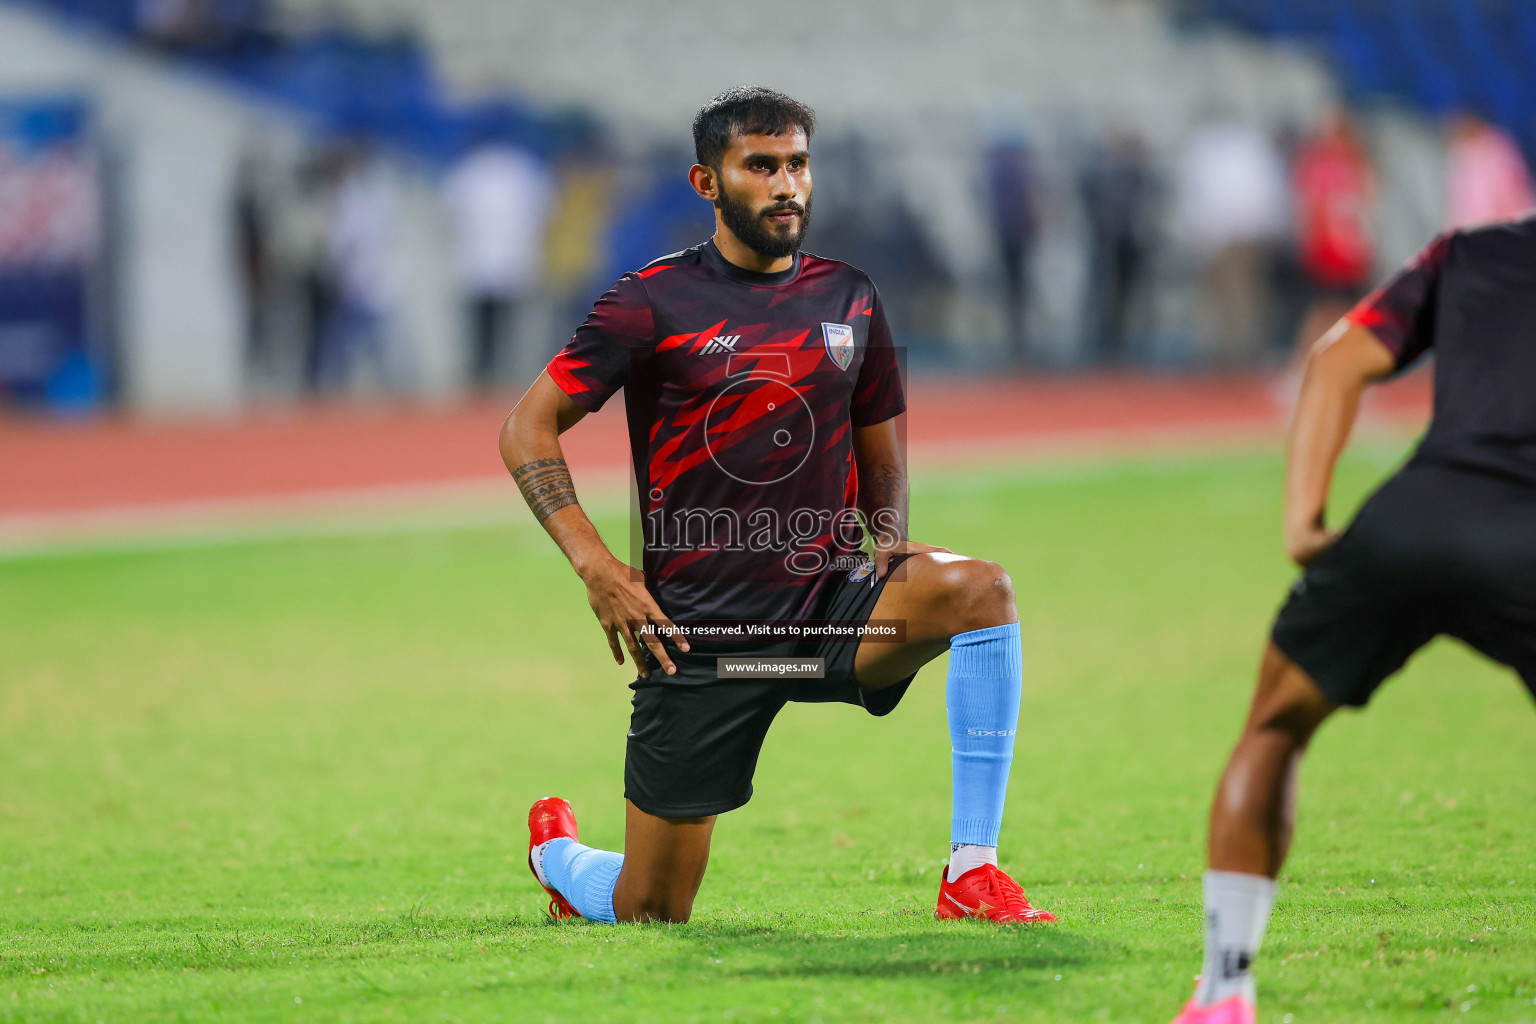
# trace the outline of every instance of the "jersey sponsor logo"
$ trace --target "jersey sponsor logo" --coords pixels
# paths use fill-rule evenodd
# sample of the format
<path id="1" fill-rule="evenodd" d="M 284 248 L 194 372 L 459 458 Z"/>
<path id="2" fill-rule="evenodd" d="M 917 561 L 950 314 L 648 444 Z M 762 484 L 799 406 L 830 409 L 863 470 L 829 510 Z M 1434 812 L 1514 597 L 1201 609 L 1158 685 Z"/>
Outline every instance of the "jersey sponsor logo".
<path id="1" fill-rule="evenodd" d="M 735 347 L 741 336 L 737 335 L 721 335 L 713 338 L 702 349 L 701 354 L 705 355 L 721 353 L 734 353 Z"/>
<path id="2" fill-rule="evenodd" d="M 845 324 L 825 323 L 821 324 L 825 343 L 829 356 L 839 369 L 846 370 L 851 364 L 854 354 L 853 328 Z"/>

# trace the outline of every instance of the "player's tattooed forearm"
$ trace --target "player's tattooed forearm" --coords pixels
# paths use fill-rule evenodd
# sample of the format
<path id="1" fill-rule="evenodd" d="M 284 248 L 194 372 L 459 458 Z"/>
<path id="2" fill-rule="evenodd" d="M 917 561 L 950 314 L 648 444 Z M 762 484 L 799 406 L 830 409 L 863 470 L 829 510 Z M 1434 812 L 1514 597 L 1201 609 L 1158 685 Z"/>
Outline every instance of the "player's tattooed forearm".
<path id="1" fill-rule="evenodd" d="M 566 461 L 560 457 L 532 460 L 512 470 L 512 475 L 525 500 L 539 522 L 543 523 L 553 513 L 570 505 L 577 504 L 577 497 Z"/>
<path id="2" fill-rule="evenodd" d="M 871 500 L 874 507 L 890 508 L 897 511 L 904 519 L 907 506 L 908 488 L 906 473 L 899 464 L 884 463 L 876 469 L 869 484 Z"/>
<path id="3" fill-rule="evenodd" d="M 861 480 L 861 486 L 866 486 L 867 500 L 865 511 L 878 532 L 894 532 L 898 539 L 905 539 L 907 532 L 908 483 L 904 468 L 897 464 L 885 463 L 875 469 L 866 485 Z"/>

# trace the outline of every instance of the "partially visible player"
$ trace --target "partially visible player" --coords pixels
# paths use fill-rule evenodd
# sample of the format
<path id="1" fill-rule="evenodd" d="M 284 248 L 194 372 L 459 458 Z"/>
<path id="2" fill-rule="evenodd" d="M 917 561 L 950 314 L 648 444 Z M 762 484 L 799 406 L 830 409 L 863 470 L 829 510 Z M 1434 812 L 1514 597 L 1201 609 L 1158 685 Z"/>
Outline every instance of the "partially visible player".
<path id="1" fill-rule="evenodd" d="M 1260 946 L 1293 830 L 1296 768 L 1316 728 L 1340 706 L 1363 706 L 1376 688 L 1437 634 L 1451 635 L 1517 671 L 1536 697 L 1536 279 L 1536 217 L 1441 235 L 1391 282 L 1367 297 L 1312 348 L 1290 434 L 1285 492 L 1285 542 L 1291 558 L 1305 568 L 1274 624 L 1246 725 L 1221 778 L 1211 812 L 1205 894 L 1207 947 L 1197 993 L 1174 1024 L 1251 1024 L 1255 1018 L 1255 988 L 1251 968 Z M 1350 431 L 1364 387 L 1393 375 L 1429 350 L 1435 352 L 1434 417 L 1414 457 L 1367 501 L 1342 535 L 1327 528 L 1325 514 L 1333 469 Z"/>
<path id="2" fill-rule="evenodd" d="M 875 286 L 855 267 L 799 251 L 811 208 L 810 142 L 815 115 L 790 97 L 764 89 L 734 89 L 710 101 L 694 120 L 693 188 L 716 212 L 712 239 L 622 276 L 510 414 L 501 436 L 502 455 L 532 509 L 580 576 L 616 661 L 627 650 L 637 669 L 623 783 L 628 803 L 624 854 L 579 844 L 571 805 L 559 798 L 540 799 L 530 811 L 530 868 L 551 897 L 551 914 L 601 921 L 687 920 L 703 876 L 716 817 L 747 802 L 761 745 L 775 715 L 790 701 L 841 701 L 881 716 L 894 709 L 921 666 L 950 650 L 946 694 L 954 770 L 950 860 L 940 881 L 936 916 L 1023 924 L 1052 921 L 997 864 L 997 845 L 1017 727 L 1022 669 L 1019 627 L 1010 580 L 1000 566 L 906 539 L 907 481 L 897 422 L 906 405 L 892 338 Z M 623 389 L 643 528 L 643 577 L 612 554 L 577 503 L 558 437 Z M 816 677 L 740 678 L 722 661 L 733 655 L 770 674 L 802 657 L 821 669 Z M 867 626 L 872 619 L 901 624 L 906 633 L 887 642 L 819 632 Z M 712 642 L 706 630 L 719 623 L 775 631 L 747 636 L 748 643 Z M 874 558 L 859 553 L 869 527 Z"/>

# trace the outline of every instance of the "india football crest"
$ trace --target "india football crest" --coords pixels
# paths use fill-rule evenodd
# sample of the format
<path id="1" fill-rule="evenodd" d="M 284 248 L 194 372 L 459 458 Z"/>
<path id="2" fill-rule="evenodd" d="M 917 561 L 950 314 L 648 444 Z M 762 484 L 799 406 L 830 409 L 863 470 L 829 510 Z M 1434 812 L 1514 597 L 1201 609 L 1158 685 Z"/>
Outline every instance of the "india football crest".
<path id="1" fill-rule="evenodd" d="M 875 567 L 872 559 L 852 570 L 846 577 L 849 582 L 861 582 L 872 574 Z"/>
<path id="2" fill-rule="evenodd" d="M 854 353 L 853 327 L 844 324 L 822 323 L 824 339 L 829 356 L 839 369 L 846 370 L 852 362 Z"/>

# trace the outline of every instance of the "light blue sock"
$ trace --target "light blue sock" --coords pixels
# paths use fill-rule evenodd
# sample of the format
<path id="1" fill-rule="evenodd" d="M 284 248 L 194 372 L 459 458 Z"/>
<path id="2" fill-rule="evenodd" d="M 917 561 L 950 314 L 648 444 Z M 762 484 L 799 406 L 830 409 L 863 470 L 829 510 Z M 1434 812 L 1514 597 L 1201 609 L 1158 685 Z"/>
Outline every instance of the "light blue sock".
<path id="1" fill-rule="evenodd" d="M 545 847 L 541 866 L 546 880 L 585 918 L 592 921 L 612 924 L 616 922 L 613 901 L 614 890 L 624 859 L 622 854 L 588 847 L 566 838 L 551 840 Z"/>
<path id="2" fill-rule="evenodd" d="M 958 634 L 952 638 L 946 692 L 949 728 L 952 742 L 953 792 L 952 843 L 997 847 L 1017 729 L 1022 677 L 1022 655 L 1019 623 L 1012 623 Z"/>

